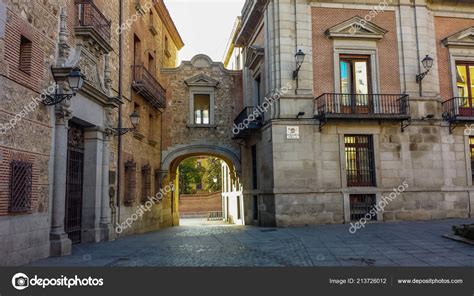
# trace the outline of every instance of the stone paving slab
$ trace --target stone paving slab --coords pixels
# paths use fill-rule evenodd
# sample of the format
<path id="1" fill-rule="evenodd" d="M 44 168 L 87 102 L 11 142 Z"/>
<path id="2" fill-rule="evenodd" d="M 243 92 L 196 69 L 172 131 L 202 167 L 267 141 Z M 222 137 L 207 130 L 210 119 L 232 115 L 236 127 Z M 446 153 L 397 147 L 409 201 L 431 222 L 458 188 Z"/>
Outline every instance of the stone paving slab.
<path id="1" fill-rule="evenodd" d="M 349 225 L 325 225 L 305 227 L 272 229 L 247 226 L 234 226 L 213 224 L 205 227 L 206 223 L 170 228 L 150 233 L 130 236 L 111 242 L 75 245 L 73 249 L 73 255 L 59 258 L 49 258 L 32 263 L 31 266 L 215 266 L 474 266 L 474 246 L 441 237 L 450 231 L 452 225 L 473 223 L 473 219 L 457 219 L 436 221 L 381 223 L 371 224 L 353 234 L 349 233 Z"/>

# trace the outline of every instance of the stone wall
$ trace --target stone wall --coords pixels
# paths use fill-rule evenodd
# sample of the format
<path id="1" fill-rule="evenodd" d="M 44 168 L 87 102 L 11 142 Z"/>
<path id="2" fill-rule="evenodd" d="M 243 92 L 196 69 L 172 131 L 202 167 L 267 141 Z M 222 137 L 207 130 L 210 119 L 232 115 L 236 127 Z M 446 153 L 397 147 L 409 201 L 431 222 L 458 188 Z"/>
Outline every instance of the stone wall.
<path id="1" fill-rule="evenodd" d="M 49 243 L 50 221 L 49 216 L 51 183 L 50 170 L 52 126 L 51 121 L 52 111 L 39 102 L 39 98 L 50 82 L 49 69 L 55 58 L 57 31 L 59 12 L 57 4 L 53 1 L 7 1 L 0 1 L 0 124 L 1 130 L 0 141 L 0 265 L 18 265 L 49 256 Z M 23 160 L 33 164 L 31 211 L 23 213 L 9 213 L 11 160 Z M 19 71 L 19 49 L 21 34 L 32 42 L 32 60 L 30 73 Z M 11 123 L 6 131 L 2 128 Z"/>

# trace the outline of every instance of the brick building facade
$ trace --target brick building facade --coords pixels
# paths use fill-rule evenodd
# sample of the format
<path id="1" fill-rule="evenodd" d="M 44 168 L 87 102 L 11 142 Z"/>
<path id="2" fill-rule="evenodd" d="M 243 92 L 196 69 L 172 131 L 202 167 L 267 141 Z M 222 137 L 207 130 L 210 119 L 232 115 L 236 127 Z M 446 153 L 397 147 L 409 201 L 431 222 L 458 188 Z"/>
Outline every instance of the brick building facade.
<path id="1" fill-rule="evenodd" d="M 154 172 L 160 172 L 161 152 L 161 113 L 165 107 L 166 90 L 159 83 L 161 67 L 175 67 L 177 51 L 184 45 L 162 0 L 138 4 L 136 0 L 124 1 L 122 19 L 124 26 L 119 25 L 120 6 L 102 0 L 48 1 L 34 1 L 22 2 L 5 0 L 0 2 L 0 173 L 0 265 L 18 265 L 49 256 L 70 255 L 71 244 L 112 240 L 118 235 L 114 228 L 133 213 L 142 200 L 142 195 L 155 195 L 161 185 Z M 153 213 L 119 234 L 141 232 L 169 225 L 161 211 L 171 207 L 166 199 L 153 207 Z M 85 75 L 84 84 L 72 97 L 53 106 L 45 105 L 57 91 L 59 95 L 72 93 L 66 78 L 76 66 Z M 118 109 L 122 107 L 122 127 L 130 128 L 129 113 L 137 110 L 142 120 L 137 130 L 122 137 L 122 150 L 118 153 Z M 134 181 L 136 188 L 128 187 L 132 194 L 125 200 L 124 166 L 136 161 Z M 123 39 L 122 98 L 119 97 L 119 56 L 121 35 Z M 118 181 L 117 164 L 120 155 L 122 167 L 121 194 L 117 194 Z M 143 40 L 143 48 L 134 48 L 134 34 Z M 144 64 L 134 58 L 138 56 L 143 57 Z M 151 63 L 148 56 L 156 60 L 155 64 Z"/>
<path id="2" fill-rule="evenodd" d="M 278 1 L 248 0 L 242 12 L 242 25 L 235 44 L 244 50 L 244 102 L 247 110 L 254 110 L 277 90 L 281 95 L 263 115 L 238 138 L 246 143 L 242 150 L 242 160 L 246 217 L 246 224 L 286 226 L 325 223 L 348 223 L 358 220 L 382 202 L 384 206 L 372 219 L 381 221 L 418 220 L 471 217 L 474 202 L 472 187 L 472 139 L 464 130 L 472 119 L 471 105 L 473 88 L 466 73 L 470 71 L 474 54 L 472 35 L 474 5 L 465 2 L 428 0 L 424 1 L 385 1 Z M 435 61 L 420 84 L 415 77 L 425 71 L 422 61 L 427 55 Z M 299 50 L 306 54 L 298 74 L 293 74 L 298 67 L 294 58 Z M 404 191 L 387 203 L 387 198 L 400 185 Z"/>

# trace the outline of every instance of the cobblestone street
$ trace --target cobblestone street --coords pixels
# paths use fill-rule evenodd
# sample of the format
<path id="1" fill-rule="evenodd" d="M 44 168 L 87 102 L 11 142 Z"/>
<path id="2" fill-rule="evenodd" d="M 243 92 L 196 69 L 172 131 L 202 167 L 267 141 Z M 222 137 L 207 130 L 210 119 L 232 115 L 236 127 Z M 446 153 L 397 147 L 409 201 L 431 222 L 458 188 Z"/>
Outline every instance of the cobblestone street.
<path id="1" fill-rule="evenodd" d="M 309 227 L 276 229 L 229 225 L 196 221 L 185 221 L 185 225 L 156 232 L 132 236 L 105 243 L 75 245 L 71 256 L 59 258 L 51 258 L 34 262 L 32 266 L 474 266 L 474 246 L 442 238 L 443 234 L 449 233 L 452 225 L 474 222 L 471 220 L 445 220 L 425 222 L 409 222 L 370 224 L 355 234 L 349 234 L 348 225 L 325 225 Z"/>

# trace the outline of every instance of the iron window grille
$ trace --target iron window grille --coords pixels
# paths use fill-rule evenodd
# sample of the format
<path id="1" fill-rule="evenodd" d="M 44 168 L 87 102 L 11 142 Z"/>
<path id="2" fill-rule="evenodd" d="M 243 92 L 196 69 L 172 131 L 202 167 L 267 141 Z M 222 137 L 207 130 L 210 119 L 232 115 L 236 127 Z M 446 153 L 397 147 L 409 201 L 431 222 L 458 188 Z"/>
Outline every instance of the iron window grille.
<path id="1" fill-rule="evenodd" d="M 375 164 L 374 157 L 373 139 L 371 135 L 350 135 L 345 137 L 345 152 L 346 164 L 347 186 L 352 187 L 372 187 L 376 186 Z"/>
<path id="2" fill-rule="evenodd" d="M 373 194 L 351 194 L 350 197 L 350 211 L 351 221 L 355 221 L 359 220 L 363 218 L 367 218 L 366 216 L 376 204 L 376 196 Z M 373 215 L 369 220 L 377 220 L 377 215 Z"/>
<path id="3" fill-rule="evenodd" d="M 10 201 L 9 212 L 27 212 L 31 210 L 32 188 L 32 170 L 33 166 L 32 163 L 16 160 L 11 161 L 11 188 Z"/>

